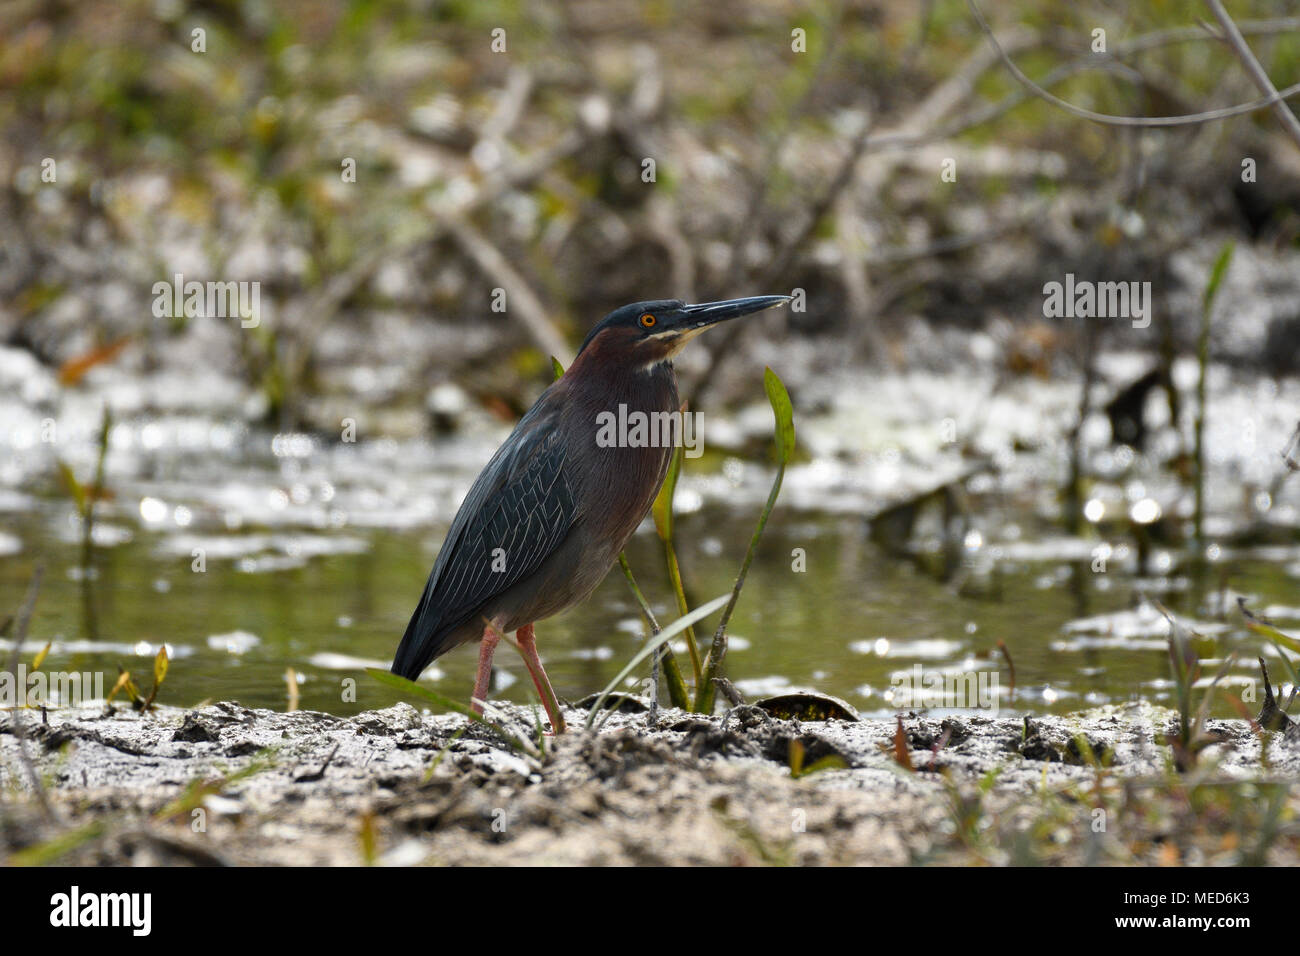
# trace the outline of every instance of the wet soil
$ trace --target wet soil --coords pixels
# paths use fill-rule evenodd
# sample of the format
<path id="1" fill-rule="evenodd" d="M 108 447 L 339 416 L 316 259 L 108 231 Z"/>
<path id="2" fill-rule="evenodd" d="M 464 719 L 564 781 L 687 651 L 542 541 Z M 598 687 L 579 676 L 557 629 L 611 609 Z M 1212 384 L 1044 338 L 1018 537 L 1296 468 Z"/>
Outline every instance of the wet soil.
<path id="1" fill-rule="evenodd" d="M 1246 849 L 1229 828 L 1178 818 L 1199 788 L 1263 788 L 1300 774 L 1300 746 L 1273 734 L 1261 764 L 1261 737 L 1246 720 L 1211 721 L 1206 730 L 1215 738 L 1192 775 L 1176 775 L 1163 736 L 1174 728 L 1174 713 L 1141 702 L 1066 716 L 941 717 L 910 714 L 895 720 L 784 721 L 747 705 L 710 718 L 661 709 L 652 728 L 645 713 L 613 714 L 598 733 L 582 730 L 583 712 L 570 709 L 571 732 L 545 741 L 539 755 L 510 748 L 495 730 L 454 715 L 431 715 L 404 704 L 345 718 L 314 712 L 279 713 L 223 702 L 193 710 L 25 712 L 21 733 L 54 815 L 48 818 L 28 781 L 11 712 L 0 717 L 3 799 L 0 803 L 0 851 L 12 861 L 94 864 L 612 864 L 882 864 L 988 862 L 1170 862 L 1240 862 Z M 1296 836 L 1283 825 L 1262 852 L 1264 863 L 1300 863 Z M 526 738 L 534 725 L 532 710 L 504 705 L 504 720 Z"/>

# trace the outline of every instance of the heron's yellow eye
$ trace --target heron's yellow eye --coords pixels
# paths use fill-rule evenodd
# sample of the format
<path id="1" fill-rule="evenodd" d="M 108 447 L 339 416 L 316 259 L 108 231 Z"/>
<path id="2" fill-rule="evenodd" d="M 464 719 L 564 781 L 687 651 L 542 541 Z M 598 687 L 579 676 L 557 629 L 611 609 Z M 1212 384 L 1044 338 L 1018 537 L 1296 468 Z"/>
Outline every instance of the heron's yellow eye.
<path id="1" fill-rule="evenodd" d="M 651 328 L 656 324 L 656 320 L 655 316 L 649 313 L 645 313 L 640 316 L 640 324 L 646 328 Z"/>

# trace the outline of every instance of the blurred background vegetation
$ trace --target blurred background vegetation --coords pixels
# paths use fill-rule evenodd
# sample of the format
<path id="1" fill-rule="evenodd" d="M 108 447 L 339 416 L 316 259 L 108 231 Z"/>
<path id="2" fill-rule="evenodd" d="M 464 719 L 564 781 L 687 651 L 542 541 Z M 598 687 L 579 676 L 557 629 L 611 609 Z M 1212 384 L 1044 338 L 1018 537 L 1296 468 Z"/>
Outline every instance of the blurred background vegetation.
<path id="1" fill-rule="evenodd" d="M 1295 251 L 1300 230 L 1300 159 L 1269 113 L 1158 132 L 1091 125 L 1026 96 L 992 55 L 963 0 L 813 2 L 509 2 L 15 0 L 0 11 L 0 337 L 53 367 L 128 337 L 134 345 L 115 360 L 141 373 L 172 363 L 228 370 L 255 392 L 249 414 L 280 426 L 337 429 L 340 403 L 363 417 L 381 407 L 386 431 L 420 431 L 429 385 L 448 381 L 510 418 L 549 376 L 547 353 L 570 349 L 601 314 L 621 302 L 669 295 L 695 299 L 806 288 L 808 308 L 728 331 L 684 358 L 688 395 L 731 385 L 731 355 L 806 342 L 792 385 L 830 366 L 924 364 L 963 359 L 943 328 L 994 328 L 1011 372 L 1044 374 L 1072 361 L 1069 332 L 1041 323 L 1042 284 L 1066 272 L 1156 281 L 1161 322 L 1175 332 L 1203 280 L 1179 275 L 1176 259 L 1217 231 L 1249 236 L 1267 250 Z M 1124 4 L 1016 2 L 984 11 L 1021 68 L 1073 103 L 1125 116 L 1189 113 L 1259 98 L 1230 51 L 1196 24 L 1208 14 L 1197 0 Z M 178 272 L 193 280 L 261 280 L 265 322 L 250 333 L 227 319 L 153 318 L 151 285 Z M 1287 1 L 1236 3 L 1232 11 L 1279 88 L 1300 75 L 1300 19 Z M 1246 358 L 1293 365 L 1295 356 L 1263 342 L 1295 342 L 1300 314 L 1293 297 L 1264 316 Z M 1259 185 L 1241 183 L 1241 158 L 1257 159 Z M 56 160 L 57 188 L 40 179 L 43 159 Z M 508 312 L 491 312 L 492 289 L 506 289 Z M 941 181 L 940 164 L 956 158 L 957 182 Z M 1091 52 L 1096 28 L 1106 30 L 1107 54 Z M 642 182 L 643 159 L 656 160 L 656 182 Z M 792 50 L 793 30 L 806 30 L 806 53 Z M 504 30 L 506 50 L 493 52 L 495 29 Z"/>

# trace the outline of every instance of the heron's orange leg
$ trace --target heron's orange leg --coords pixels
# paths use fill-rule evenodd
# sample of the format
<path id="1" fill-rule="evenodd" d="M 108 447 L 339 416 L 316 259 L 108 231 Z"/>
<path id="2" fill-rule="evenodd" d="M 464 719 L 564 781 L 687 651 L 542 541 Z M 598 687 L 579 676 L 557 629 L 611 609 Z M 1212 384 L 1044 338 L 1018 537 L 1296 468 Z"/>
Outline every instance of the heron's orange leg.
<path id="1" fill-rule="evenodd" d="M 485 628 L 480 644 L 478 664 L 471 708 L 475 713 L 482 714 L 484 709 L 478 701 L 487 701 L 490 686 L 493 655 L 497 644 L 500 638 L 500 632 L 493 627 L 489 626 Z"/>
<path id="2" fill-rule="evenodd" d="M 551 723 L 554 733 L 561 734 L 565 732 L 565 725 L 563 717 L 559 710 L 558 702 L 537 652 L 533 625 L 529 624 L 516 631 L 516 639 L 522 656 L 540 696 Z"/>

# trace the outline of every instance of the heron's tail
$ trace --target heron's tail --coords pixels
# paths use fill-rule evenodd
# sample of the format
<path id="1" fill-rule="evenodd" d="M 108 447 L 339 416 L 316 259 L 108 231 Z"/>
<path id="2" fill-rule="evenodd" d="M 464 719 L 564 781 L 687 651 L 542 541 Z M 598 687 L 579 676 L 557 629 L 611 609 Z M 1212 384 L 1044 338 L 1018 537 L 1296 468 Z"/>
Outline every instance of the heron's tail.
<path id="1" fill-rule="evenodd" d="M 427 613 L 426 601 L 422 600 L 415 610 L 398 647 L 390 671 L 411 681 L 416 680 L 438 653 L 440 644 L 438 622 L 430 619 L 438 617 Z"/>

